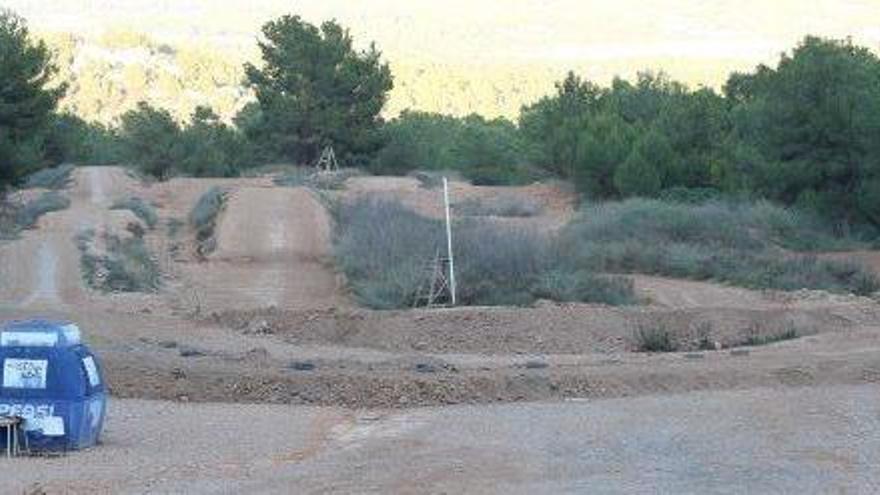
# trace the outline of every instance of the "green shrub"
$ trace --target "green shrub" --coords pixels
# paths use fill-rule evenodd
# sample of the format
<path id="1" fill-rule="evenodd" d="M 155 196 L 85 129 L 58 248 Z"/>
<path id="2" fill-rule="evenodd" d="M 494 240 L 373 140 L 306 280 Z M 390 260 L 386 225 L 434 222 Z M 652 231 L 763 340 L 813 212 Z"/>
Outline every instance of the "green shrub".
<path id="1" fill-rule="evenodd" d="M 148 249 L 142 237 L 136 236 L 123 239 L 114 235 L 107 235 L 103 238 L 107 253 L 103 255 L 95 254 L 91 249 L 91 244 L 94 238 L 94 231 L 90 230 L 77 234 L 76 243 L 80 250 L 82 275 L 87 284 L 94 289 L 106 292 L 155 292 L 161 284 L 161 278 L 158 266 Z"/>
<path id="2" fill-rule="evenodd" d="M 565 302 L 599 303 L 615 306 L 636 304 L 637 300 L 633 281 L 629 278 L 617 276 L 598 276 L 586 271 L 572 272 L 557 270 L 551 270 L 540 277 L 537 285 L 533 288 L 532 293 L 536 298 Z"/>
<path id="3" fill-rule="evenodd" d="M 67 209 L 70 205 L 70 199 L 54 191 L 45 193 L 21 207 L 16 214 L 16 222 L 21 229 L 30 229 L 35 227 L 40 217 L 47 213 Z"/>
<path id="4" fill-rule="evenodd" d="M 414 304 L 420 289 L 427 281 L 426 271 L 444 244 L 443 230 L 440 222 L 419 216 L 396 201 L 363 198 L 339 207 L 337 223 L 338 230 L 335 248 L 336 259 L 341 269 L 347 276 L 357 298 L 365 305 L 378 309 L 387 309 L 409 307 Z"/>
<path id="5" fill-rule="evenodd" d="M 750 326 L 745 337 L 738 345 L 750 347 L 774 344 L 778 342 L 782 342 L 788 340 L 793 340 L 799 338 L 800 334 L 793 325 L 789 325 L 786 329 L 776 332 L 768 332 L 763 329 L 760 324 L 757 323 Z"/>
<path id="6" fill-rule="evenodd" d="M 833 248 L 862 246 L 858 241 L 830 236 L 828 227 L 808 215 L 761 202 L 755 203 L 711 202 L 695 205 L 639 199 L 587 206 L 564 231 L 560 243 L 561 256 L 572 269 L 596 272 L 643 273 L 702 280 L 713 279 L 751 288 L 789 290 L 805 288 L 864 295 L 873 293 L 880 284 L 876 276 L 855 263 L 819 259 L 815 257 L 786 253 L 782 248 Z"/>
<path id="7" fill-rule="evenodd" d="M 57 190 L 66 188 L 72 180 L 71 175 L 75 168 L 73 164 L 64 164 L 56 167 L 46 168 L 36 171 L 25 178 L 23 185 L 26 188 L 35 188 L 52 189 Z"/>
<path id="8" fill-rule="evenodd" d="M 659 353 L 662 352 L 676 352 L 679 348 L 678 344 L 670 331 L 662 325 L 639 326 L 634 333 L 635 347 L 637 352 Z"/>
<path id="9" fill-rule="evenodd" d="M 518 197 L 512 194 L 508 194 L 489 199 L 470 198 L 452 205 L 458 215 L 473 216 L 523 217 L 530 217 L 540 215 L 543 209 L 541 205 L 532 199 L 525 197 Z"/>
<path id="10" fill-rule="evenodd" d="M 511 122 L 504 119 L 488 120 L 476 115 L 461 118 L 421 112 L 405 112 L 384 126 L 386 145 L 378 154 L 369 167 L 372 173 L 405 175 L 416 170 L 454 170 L 476 185 L 511 185 L 528 183 L 546 175 L 527 165 L 525 145 L 516 126 Z"/>
<path id="11" fill-rule="evenodd" d="M 201 196 L 192 210 L 189 215 L 189 222 L 195 231 L 197 248 L 198 253 L 203 256 L 210 254 L 216 247 L 215 233 L 216 221 L 225 204 L 227 193 L 223 188 L 215 186 Z"/>
<path id="12" fill-rule="evenodd" d="M 308 187 L 319 190 L 341 190 L 345 188 L 345 184 L 348 179 L 354 177 L 361 175 L 360 169 L 347 168 L 331 173 L 318 173 L 314 168 L 297 167 L 285 171 L 274 178 L 273 181 L 276 185 L 287 187 Z"/>
<path id="13" fill-rule="evenodd" d="M 467 305 L 529 305 L 539 298 L 558 300 L 618 304 L 629 304 L 635 301 L 631 282 L 617 277 L 599 277 L 583 271 L 573 275 L 563 275 L 556 267 L 560 264 L 553 240 L 546 235 L 530 230 L 471 219 L 454 224 L 454 240 L 459 304 Z M 342 206 L 338 216 L 335 252 L 338 264 L 346 275 L 356 296 L 365 305 L 379 309 L 402 308 L 414 305 L 431 280 L 433 260 L 446 254 L 445 231 L 442 222 L 420 216 L 395 201 L 362 199 Z"/>
<path id="14" fill-rule="evenodd" d="M 111 210 L 129 210 L 133 213 L 145 223 L 150 230 L 154 229 L 159 220 L 158 215 L 154 207 L 140 198 L 136 197 L 132 197 L 127 199 L 118 201 L 111 206 Z"/>

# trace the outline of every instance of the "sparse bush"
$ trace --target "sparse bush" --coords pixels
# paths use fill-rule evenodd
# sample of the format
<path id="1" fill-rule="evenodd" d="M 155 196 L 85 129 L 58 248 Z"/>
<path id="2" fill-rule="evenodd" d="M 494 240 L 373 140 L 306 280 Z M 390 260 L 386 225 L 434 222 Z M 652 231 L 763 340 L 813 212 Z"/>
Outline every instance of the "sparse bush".
<path id="1" fill-rule="evenodd" d="M 678 351 L 679 346 L 671 332 L 664 325 L 648 325 L 646 326 L 639 326 L 634 333 L 635 348 L 637 352 L 647 352 L 651 353 L 668 352 L 674 352 Z"/>
<path id="2" fill-rule="evenodd" d="M 530 217 L 540 215 L 543 209 L 541 205 L 530 198 L 524 197 L 518 197 L 512 194 L 507 194 L 488 199 L 470 198 L 453 205 L 454 208 L 458 214 L 468 216 L 487 216 L 510 217 Z"/>
<path id="3" fill-rule="evenodd" d="M 331 173 L 318 173 L 313 168 L 297 167 L 286 171 L 272 179 L 276 185 L 287 187 L 308 187 L 320 190 L 341 190 L 345 188 L 345 183 L 349 178 L 361 175 L 360 169 L 347 168 Z"/>
<path id="4" fill-rule="evenodd" d="M 189 221 L 194 230 L 196 235 L 197 251 L 202 256 L 209 254 L 216 248 L 215 231 L 217 218 L 221 212 L 225 204 L 227 193 L 224 189 L 215 186 L 201 196 L 189 215 Z"/>
<path id="5" fill-rule="evenodd" d="M 573 273 L 559 270 L 552 270 L 541 276 L 537 285 L 532 292 L 535 298 L 566 302 L 600 303 L 615 306 L 636 304 L 637 300 L 633 281 L 629 278 L 617 276 L 600 276 L 587 272 L 582 271 Z"/>
<path id="6" fill-rule="evenodd" d="M 461 222 L 455 225 L 454 237 L 457 275 L 459 282 L 458 297 L 462 304 L 471 305 L 529 305 L 535 301 L 534 291 L 544 273 L 553 268 L 555 260 L 551 255 L 551 240 L 545 235 L 532 230 L 508 226 L 474 219 Z"/>
<path id="7" fill-rule="evenodd" d="M 148 249 L 142 237 L 134 236 L 123 239 L 114 235 L 106 235 L 103 239 L 106 251 L 103 255 L 95 253 L 91 247 L 95 235 L 93 229 L 77 234 L 76 242 L 81 254 L 81 270 L 86 283 L 92 288 L 106 292 L 154 292 L 159 288 L 161 281 L 159 268 Z"/>
<path id="8" fill-rule="evenodd" d="M 636 272 L 702 280 L 713 279 L 751 288 L 789 290 L 805 288 L 866 295 L 874 292 L 880 283 L 875 276 L 859 265 L 786 253 L 782 248 L 860 246 L 856 240 L 835 238 L 827 234 L 822 223 L 803 214 L 761 202 L 755 204 L 715 202 L 693 205 L 638 199 L 589 206 L 565 229 L 560 244 L 561 256 L 576 269 L 598 272 Z"/>
<path id="9" fill-rule="evenodd" d="M 150 230 L 154 229 L 159 220 L 158 215 L 154 207 L 140 198 L 136 197 L 132 197 L 127 199 L 118 201 L 111 206 L 111 210 L 129 210 L 133 213 L 145 223 Z"/>
<path id="10" fill-rule="evenodd" d="M 42 169 L 35 172 L 26 177 L 24 181 L 23 187 L 28 188 L 38 188 L 58 190 L 66 188 L 72 180 L 71 175 L 75 168 L 73 164 L 65 164 L 55 167 Z"/>
<path id="11" fill-rule="evenodd" d="M 443 245 L 443 231 L 440 222 L 422 217 L 407 209 L 398 202 L 365 198 L 341 206 L 338 213 L 338 231 L 335 253 L 340 267 L 347 276 L 356 296 L 367 306 L 379 309 L 388 309 L 412 306 L 422 285 L 426 282 L 426 270 Z"/>
<path id="12" fill-rule="evenodd" d="M 48 192 L 27 203 L 18 210 L 16 214 L 16 222 L 21 229 L 30 229 L 35 227 L 40 217 L 47 213 L 67 209 L 70 205 L 70 200 L 66 197 L 56 192 Z"/>
<path id="13" fill-rule="evenodd" d="M 173 239 L 177 237 L 182 229 L 185 225 L 185 222 L 177 218 L 169 218 L 166 223 L 168 235 L 169 238 Z"/>
<path id="14" fill-rule="evenodd" d="M 562 276 L 552 238 L 538 232 L 475 220 L 456 223 L 454 230 L 459 303 L 465 305 L 528 305 L 541 298 L 563 301 L 575 301 L 614 304 L 628 304 L 635 301 L 631 282 L 618 277 L 599 277 L 586 272 Z M 445 254 L 445 234 L 442 222 L 417 215 L 397 202 L 372 199 L 362 199 L 341 207 L 337 223 L 336 257 L 358 298 L 368 306 L 382 309 L 411 307 L 430 280 L 432 261 Z"/>
<path id="15" fill-rule="evenodd" d="M 767 332 L 759 323 L 754 323 L 747 330 L 745 338 L 739 345 L 742 346 L 761 346 L 799 338 L 800 334 L 794 326 L 790 324 L 786 329 L 775 332 Z"/>
<path id="16" fill-rule="evenodd" d="M 447 177 L 450 182 L 456 180 L 465 180 L 459 172 L 451 170 L 417 170 L 407 174 L 407 176 L 412 177 L 419 181 L 421 187 L 427 189 L 433 189 L 442 186 L 443 181 L 443 177 Z"/>

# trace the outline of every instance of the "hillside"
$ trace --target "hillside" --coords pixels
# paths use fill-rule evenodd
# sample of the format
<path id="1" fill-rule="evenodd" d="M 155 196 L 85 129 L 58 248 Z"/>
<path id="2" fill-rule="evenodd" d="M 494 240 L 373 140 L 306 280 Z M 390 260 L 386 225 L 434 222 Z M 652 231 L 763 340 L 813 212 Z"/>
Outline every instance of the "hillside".
<path id="1" fill-rule="evenodd" d="M 406 107 L 460 115 L 475 112 L 488 116 L 514 116 L 521 105 L 548 93 L 566 70 L 573 69 L 598 82 L 606 83 L 616 75 L 628 77 L 645 68 L 659 69 L 692 85 L 721 86 L 727 73 L 771 61 L 807 33 L 840 38 L 850 36 L 859 44 L 880 47 L 880 11 L 870 0 L 818 1 L 805 11 L 800 1 L 784 0 L 768 4 L 757 0 L 711 2 L 658 0 L 608 2 L 559 0 L 553 2 L 521 1 L 500 8 L 498 1 L 429 3 L 383 0 L 355 3 L 334 0 L 298 2 L 294 12 L 313 22 L 335 18 L 348 27 L 362 46 L 374 40 L 391 64 L 397 80 L 386 114 L 394 115 Z M 182 0 L 171 9 L 163 3 L 128 0 L 89 3 L 82 0 L 11 0 L 5 5 L 26 17 L 60 52 L 60 66 L 74 80 L 66 106 L 88 117 L 108 121 L 142 98 L 173 109 L 177 115 L 186 116 L 196 104 L 210 103 L 227 117 L 244 103 L 248 95 L 238 87 L 242 62 L 256 57 L 255 42 L 261 23 L 291 10 L 289 3 L 273 0 L 217 4 L 206 0 Z"/>

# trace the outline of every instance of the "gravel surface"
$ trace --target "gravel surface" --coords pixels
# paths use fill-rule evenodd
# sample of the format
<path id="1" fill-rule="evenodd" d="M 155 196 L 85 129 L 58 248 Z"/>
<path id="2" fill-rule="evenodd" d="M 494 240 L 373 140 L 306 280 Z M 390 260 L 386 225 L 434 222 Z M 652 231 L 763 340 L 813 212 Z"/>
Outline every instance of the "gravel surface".
<path id="1" fill-rule="evenodd" d="M 375 412 L 347 413 L 336 409 L 216 404 L 178 404 L 144 401 L 113 401 L 104 446 L 58 459 L 2 460 L 5 494 L 40 488 L 49 493 L 690 493 L 698 494 L 779 493 L 817 494 L 832 493 L 873 494 L 880 490 L 880 385 L 785 389 L 761 389 L 564 403 L 427 408 L 395 413 Z"/>

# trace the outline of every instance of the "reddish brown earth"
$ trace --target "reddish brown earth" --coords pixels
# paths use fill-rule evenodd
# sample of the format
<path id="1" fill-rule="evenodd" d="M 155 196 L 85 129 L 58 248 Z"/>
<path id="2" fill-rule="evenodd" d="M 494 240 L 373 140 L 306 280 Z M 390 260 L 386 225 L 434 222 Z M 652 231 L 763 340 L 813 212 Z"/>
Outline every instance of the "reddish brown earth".
<path id="1" fill-rule="evenodd" d="M 293 403 L 373 407 L 622 396 L 702 389 L 880 382 L 880 311 L 875 300 L 805 291 L 793 293 L 759 292 L 707 283 L 638 276 L 634 280 L 645 305 L 627 308 L 543 302 L 532 308 L 471 308 L 384 312 L 359 309 L 346 295 L 344 280 L 334 270 L 331 258 L 331 219 L 316 196 L 306 189 L 275 187 L 268 178 L 207 180 L 177 179 L 161 184 L 142 184 L 115 167 L 77 169 L 73 185 L 65 192 L 74 202 L 69 210 L 44 216 L 37 230 L 26 232 L 20 240 L 1 243 L 0 318 L 55 316 L 79 321 L 105 363 L 114 394 L 123 397 L 200 401 Z M 101 294 L 84 287 L 79 271 L 79 255 L 72 238 L 84 228 L 118 231 L 136 220 L 130 213 L 107 209 L 115 199 L 134 195 L 156 202 L 162 221 L 146 238 L 162 268 L 165 282 L 157 294 Z M 215 185 L 227 189 L 229 197 L 216 229 L 217 249 L 203 260 L 194 256 L 192 233 L 186 226 L 173 238 L 165 225 L 170 218 L 184 220 L 200 195 Z M 539 216 L 506 221 L 560 226 L 573 213 L 572 198 L 556 186 L 538 185 L 521 188 L 482 188 L 454 183 L 453 197 L 488 198 L 498 194 L 519 195 L 543 206 Z M 421 188 L 413 178 L 350 178 L 344 198 L 367 194 L 397 198 L 432 216 L 440 213 L 439 191 Z M 682 352 L 663 355 L 633 354 L 635 331 L 653 326 L 666 327 L 684 343 Z M 803 338 L 732 354 L 729 348 L 754 335 L 773 335 L 794 327 Z M 724 348 L 720 351 L 697 351 L 702 339 Z"/>

